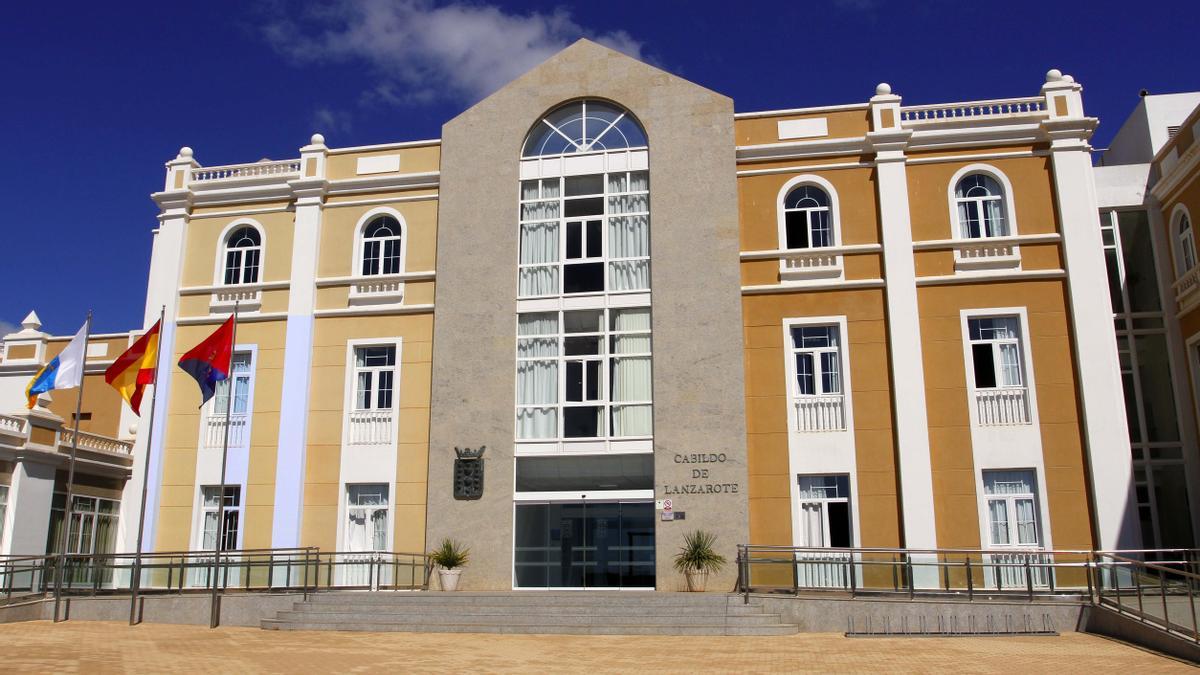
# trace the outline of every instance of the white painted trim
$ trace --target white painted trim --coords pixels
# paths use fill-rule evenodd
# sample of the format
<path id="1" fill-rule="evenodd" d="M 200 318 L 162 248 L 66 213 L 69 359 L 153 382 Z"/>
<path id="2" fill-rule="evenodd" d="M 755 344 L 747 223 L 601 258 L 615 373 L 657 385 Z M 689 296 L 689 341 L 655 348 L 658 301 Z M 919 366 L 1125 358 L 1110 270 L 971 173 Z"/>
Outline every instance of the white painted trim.
<path id="1" fill-rule="evenodd" d="M 979 161 L 1018 158 L 1044 157 L 1049 156 L 1049 151 L 1043 150 L 1000 152 L 981 153 L 966 155 L 952 155 L 933 157 L 920 157 L 907 159 L 907 164 L 914 165 L 968 161 Z"/>
<path id="2" fill-rule="evenodd" d="M 381 204 L 438 200 L 440 194 L 436 192 L 426 195 L 412 195 L 350 200 L 340 201 L 331 201 L 324 204 L 324 209 L 330 209 L 344 207 L 374 205 Z"/>
<path id="3" fill-rule="evenodd" d="M 441 145 L 441 139 L 431 139 L 388 143 L 371 145 L 353 146 L 338 148 L 332 148 L 327 150 L 327 154 L 334 155 L 407 148 L 422 147 Z"/>
<path id="4" fill-rule="evenodd" d="M 865 136 L 826 138 L 807 141 L 793 141 L 737 146 L 735 155 L 738 162 L 756 162 L 798 158 L 860 154 L 869 151 L 869 146 Z"/>
<path id="5" fill-rule="evenodd" d="M 868 288 L 885 288 L 886 282 L 882 279 L 854 279 L 852 280 L 840 280 L 829 282 L 820 281 L 806 282 L 794 282 L 781 284 L 741 286 L 741 292 L 745 295 L 749 295 L 773 293 L 784 293 L 857 289 Z"/>
<path id="6" fill-rule="evenodd" d="M 962 236 L 963 229 L 959 217 L 955 192 L 958 184 L 965 177 L 976 174 L 983 174 L 996 180 L 1001 185 L 1003 192 L 1004 215 L 1009 232 L 1008 237 L 1019 237 L 1020 233 L 1017 224 L 1014 191 L 1011 182 L 1004 172 L 991 165 L 982 163 L 974 163 L 963 166 L 955 172 L 949 181 L 947 191 L 950 216 L 950 222 L 952 226 L 952 238 L 962 241 L 992 241 L 988 238 L 982 237 L 977 240 Z"/>
<path id="7" fill-rule="evenodd" d="M 1010 281 L 1054 279 L 1060 279 L 1068 277 L 1066 271 L 1062 269 L 1041 270 L 982 271 L 970 274 L 940 275 L 917 277 L 916 286 L 928 286 Z"/>
<path id="8" fill-rule="evenodd" d="M 355 392 L 355 367 L 354 363 L 355 349 L 359 347 L 390 346 L 395 347 L 395 368 L 392 389 L 392 410 L 393 417 L 391 445 L 385 446 L 393 463 L 393 468 L 389 481 L 395 483 L 394 465 L 397 446 L 402 376 L 403 337 L 399 336 L 379 338 L 359 338 L 351 339 L 346 342 L 346 355 L 344 379 L 345 385 L 343 401 L 341 446 L 342 464 L 341 477 L 344 484 L 346 456 L 347 449 L 353 447 L 349 441 L 349 413 L 354 410 Z M 369 446 L 372 452 L 381 446 Z"/>
<path id="9" fill-rule="evenodd" d="M 391 189 L 411 189 L 436 188 L 439 184 L 439 171 L 402 174 L 386 174 L 340 179 L 328 181 L 327 195 L 331 196 L 338 195 L 367 193 Z"/>
<path id="10" fill-rule="evenodd" d="M 1172 262 L 1170 269 L 1174 270 L 1174 281 L 1176 283 L 1192 270 L 1180 270 L 1180 240 L 1178 229 L 1181 217 L 1187 217 L 1192 235 L 1192 251 L 1193 257 L 1200 265 L 1200 258 L 1197 254 L 1196 246 L 1197 224 L 1191 217 L 1189 209 L 1182 201 L 1175 204 L 1168 219 L 1168 242 L 1171 253 L 1170 257 Z M 1173 283 L 1170 293 L 1170 299 L 1176 302 L 1177 296 Z"/>
<path id="11" fill-rule="evenodd" d="M 324 277 L 314 280 L 317 288 L 343 286 L 354 283 L 374 279 L 382 280 L 397 279 L 412 281 L 434 280 L 436 276 L 435 270 L 414 272 L 404 272 L 397 274 L 366 276 L 359 275 L 332 277 Z"/>
<path id="12" fill-rule="evenodd" d="M 228 251 L 228 240 L 232 233 L 243 227 L 252 227 L 258 232 L 260 239 L 260 252 L 258 280 L 253 284 L 243 284 L 231 285 L 237 287 L 254 285 L 261 282 L 265 282 L 268 244 L 265 228 L 259 221 L 251 218 L 238 218 L 226 225 L 219 234 L 216 259 L 214 265 L 213 286 L 227 289 L 232 286 L 223 283 L 226 255 Z"/>
<path id="13" fill-rule="evenodd" d="M 236 209 L 232 210 L 197 214 L 191 216 L 191 220 L 197 220 L 214 218 L 233 217 L 244 217 L 261 214 L 287 212 L 293 210 L 293 205 L 289 204 L 285 206 L 244 209 Z"/>
<path id="14" fill-rule="evenodd" d="M 230 317 L 226 314 L 221 314 L 215 315 L 211 314 L 206 316 L 186 317 L 182 317 L 176 320 L 176 325 L 193 325 L 216 324 L 222 323 Z M 246 323 L 278 320 L 287 318 L 287 312 L 271 312 L 267 313 L 256 313 L 243 315 L 239 313 L 238 320 L 239 323 Z"/>
<path id="15" fill-rule="evenodd" d="M 875 165 L 869 162 L 842 162 L 826 164 L 782 167 L 762 169 L 749 169 L 735 171 L 738 177 L 780 174 L 799 172 L 823 171 L 843 169 L 869 168 Z"/>
<path id="16" fill-rule="evenodd" d="M 415 304 L 411 305 L 390 306 L 382 307 L 361 306 L 342 309 L 319 309 L 314 311 L 314 317 L 321 318 L 348 316 L 379 315 L 394 315 L 430 312 L 434 310 L 434 304 Z"/>
<path id="17" fill-rule="evenodd" d="M 834 249 L 841 245 L 840 203 L 836 188 L 826 179 L 818 175 L 809 173 L 796 176 L 785 182 L 778 192 L 776 200 L 777 230 L 777 240 L 780 250 L 792 253 L 818 249 L 787 249 L 786 244 L 786 233 L 785 200 L 790 191 L 797 187 L 809 185 L 816 186 L 825 192 L 829 198 L 831 227 Z M 823 247 L 820 251 L 825 252 Z"/>
<path id="18" fill-rule="evenodd" d="M 1042 234 L 1033 234 L 986 238 L 986 241 L 999 244 L 1036 244 L 1061 242 L 1061 235 L 1057 233 L 1044 233 Z M 973 239 L 942 239 L 938 240 L 930 240 L 914 241 L 913 250 L 939 250 L 960 248 L 965 245 L 978 241 Z"/>
<path id="19" fill-rule="evenodd" d="M 882 252 L 882 246 L 878 244 L 856 244 L 825 247 L 818 249 L 822 252 L 841 255 L 850 255 L 876 253 Z M 772 249 L 770 250 L 753 250 L 740 252 L 739 256 L 741 260 L 751 260 L 772 259 L 793 253 L 799 250 L 809 250 L 807 249 Z"/>
<path id="20" fill-rule="evenodd" d="M 765 117 L 782 116 L 811 113 L 857 110 L 865 110 L 869 108 L 870 103 L 855 103 L 787 109 L 742 112 L 733 114 L 735 119 L 749 119 Z"/>
<path id="21" fill-rule="evenodd" d="M 287 290 L 290 286 L 290 280 L 248 284 L 242 284 L 235 286 L 220 285 L 206 286 L 193 286 L 180 288 L 178 292 L 180 296 L 191 295 L 205 295 L 234 288 L 249 290 Z"/>

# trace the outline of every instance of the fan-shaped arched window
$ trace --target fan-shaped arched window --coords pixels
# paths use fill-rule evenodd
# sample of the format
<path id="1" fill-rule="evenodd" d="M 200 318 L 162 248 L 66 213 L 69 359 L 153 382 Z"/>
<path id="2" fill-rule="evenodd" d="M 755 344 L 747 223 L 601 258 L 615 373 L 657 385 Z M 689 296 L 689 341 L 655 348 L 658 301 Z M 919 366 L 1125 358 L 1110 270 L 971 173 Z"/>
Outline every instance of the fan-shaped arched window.
<path id="1" fill-rule="evenodd" d="M 399 274 L 402 268 L 402 254 L 403 234 L 401 225 L 395 217 L 385 215 L 374 218 L 365 227 L 363 233 L 361 263 L 361 274 L 365 276 Z"/>
<path id="2" fill-rule="evenodd" d="M 262 247 L 261 235 L 255 227 L 245 226 L 235 230 L 226 238 L 225 247 L 224 285 L 253 284 L 259 281 Z"/>
<path id="3" fill-rule="evenodd" d="M 784 198 L 785 243 L 786 249 L 806 249 L 834 246 L 834 240 L 831 222 L 830 203 L 828 194 L 818 186 L 805 184 L 794 187 Z"/>
<path id="4" fill-rule="evenodd" d="M 983 173 L 972 173 L 960 179 L 955 188 L 955 197 L 961 237 L 970 239 L 979 238 L 1008 236 L 1010 232 L 1005 205 L 1005 197 L 1003 189 L 997 180 Z"/>
<path id="5" fill-rule="evenodd" d="M 546 115 L 530 132 L 523 149 L 522 157 L 554 156 L 577 153 L 646 147 L 647 143 L 646 135 L 640 124 L 626 111 L 612 104 L 595 100 L 582 100 L 565 104 Z"/>
<path id="6" fill-rule="evenodd" d="M 1197 256 L 1194 235 L 1189 218 L 1187 213 L 1181 213 L 1178 222 L 1176 230 L 1177 234 L 1177 276 L 1182 276 L 1197 265 Z"/>

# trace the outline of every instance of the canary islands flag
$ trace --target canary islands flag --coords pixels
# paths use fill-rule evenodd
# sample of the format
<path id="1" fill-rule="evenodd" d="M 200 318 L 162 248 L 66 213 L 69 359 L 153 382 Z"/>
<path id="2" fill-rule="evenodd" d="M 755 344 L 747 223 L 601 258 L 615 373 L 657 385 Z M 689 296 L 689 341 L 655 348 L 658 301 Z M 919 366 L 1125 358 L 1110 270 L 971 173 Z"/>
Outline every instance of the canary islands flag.
<path id="1" fill-rule="evenodd" d="M 228 379 L 233 349 L 234 317 L 232 316 L 207 338 L 182 356 L 178 366 L 196 380 L 201 390 L 202 405 L 214 395 L 217 382 Z"/>
<path id="2" fill-rule="evenodd" d="M 108 384 L 116 389 L 129 404 L 134 413 L 140 416 L 140 405 L 145 387 L 156 382 L 156 372 L 161 321 L 156 323 L 127 350 L 117 358 L 105 372 L 105 379 Z"/>
<path id="3" fill-rule="evenodd" d="M 37 372 L 27 387 L 25 392 L 28 400 L 27 407 L 31 409 L 36 405 L 36 400 L 40 394 L 53 390 L 73 388 L 81 386 L 85 360 L 87 336 L 87 324 L 85 323 L 64 349 Z"/>

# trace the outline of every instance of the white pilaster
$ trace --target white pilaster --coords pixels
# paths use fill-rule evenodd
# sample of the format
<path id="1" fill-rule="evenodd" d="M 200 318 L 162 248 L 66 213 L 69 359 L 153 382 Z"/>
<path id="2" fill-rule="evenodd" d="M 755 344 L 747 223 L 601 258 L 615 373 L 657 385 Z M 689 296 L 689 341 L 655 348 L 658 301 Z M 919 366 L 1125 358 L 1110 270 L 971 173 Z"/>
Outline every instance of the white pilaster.
<path id="1" fill-rule="evenodd" d="M 295 220 L 291 270 L 278 447 L 272 533 L 272 547 L 299 547 L 305 467 L 315 300 L 315 283 L 324 196 L 327 186 L 325 171 L 327 149 L 321 134 L 313 134 L 310 145 L 301 148 L 301 178 L 290 183 L 295 197 Z"/>
<path id="2" fill-rule="evenodd" d="M 912 132 L 899 127 L 900 97 L 892 94 L 890 86 L 881 83 L 871 101 L 873 129 L 867 136 L 876 153 L 875 157 L 886 285 L 887 319 L 895 416 L 895 435 L 898 451 L 904 546 L 908 548 L 931 549 L 937 546 L 924 374 L 906 168 L 904 151 Z"/>
<path id="3" fill-rule="evenodd" d="M 1097 198 L 1088 140 L 1098 121 L 1083 116 L 1080 86 L 1069 76 L 1050 70 L 1043 88 L 1051 118 L 1041 124 L 1049 142 L 1057 211 L 1062 230 L 1063 250 L 1070 303 L 1083 431 L 1092 482 L 1096 546 L 1103 549 L 1139 548 L 1141 540 L 1132 475 L 1132 462 L 1110 295 L 1101 291 L 1107 284 Z"/>
<path id="4" fill-rule="evenodd" d="M 175 321 L 183 262 L 185 236 L 191 208 L 191 193 L 188 186 L 192 170 L 198 166 L 191 149 L 184 146 L 175 159 L 166 164 L 167 171 L 164 191 L 151 196 L 160 205 L 159 226 L 153 235 L 152 253 L 143 324 L 146 329 L 159 319 L 160 311 L 165 307 L 165 318 L 160 334 L 158 384 L 152 389 L 154 420 L 150 420 L 151 401 L 147 397 L 142 404 L 142 418 L 138 421 L 133 453 L 134 462 L 122 496 L 119 520 L 118 553 L 135 551 L 145 463 L 150 461 L 149 486 L 147 494 L 143 550 L 154 551 L 157 514 L 161 487 L 162 453 L 167 430 L 168 399 L 174 367 Z M 147 445 L 150 424 L 154 424 L 153 447 Z"/>

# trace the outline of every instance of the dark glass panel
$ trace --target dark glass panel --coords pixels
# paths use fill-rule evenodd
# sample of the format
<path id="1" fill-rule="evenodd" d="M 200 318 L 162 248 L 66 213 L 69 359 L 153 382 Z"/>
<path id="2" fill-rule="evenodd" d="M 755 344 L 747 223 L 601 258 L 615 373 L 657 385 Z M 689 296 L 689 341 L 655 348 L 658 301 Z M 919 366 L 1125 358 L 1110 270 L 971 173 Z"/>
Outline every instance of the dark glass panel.
<path id="1" fill-rule="evenodd" d="M 653 489 L 653 454 L 641 454 L 627 454 L 553 457 L 521 457 L 516 460 L 515 491 L 520 492 L 576 491 Z"/>
<path id="2" fill-rule="evenodd" d="M 603 174 L 595 174 L 593 175 L 565 177 L 565 196 L 570 197 L 586 195 L 595 195 L 604 193 L 604 178 Z"/>
<path id="3" fill-rule="evenodd" d="M 590 406 L 586 407 L 567 407 L 563 408 L 564 422 L 564 436 L 570 438 L 594 438 L 600 435 L 599 424 L 601 408 Z"/>
<path id="4" fill-rule="evenodd" d="M 991 344 L 975 344 L 971 346 L 975 373 L 975 388 L 991 388 L 996 387 L 996 374 L 993 351 Z"/>
<path id="5" fill-rule="evenodd" d="M 604 290 L 604 263 L 592 263 L 564 265 L 564 293 L 568 294 L 575 293 L 596 292 Z"/>
<path id="6" fill-rule="evenodd" d="M 604 200 L 601 196 L 596 198 L 570 199 L 564 201 L 564 209 L 565 217 L 575 217 L 601 215 L 604 213 Z"/>
<path id="7" fill-rule="evenodd" d="M 786 212 L 785 217 L 786 239 L 786 247 L 789 249 L 805 249 L 810 247 L 808 236 L 807 214 L 804 212 Z"/>

